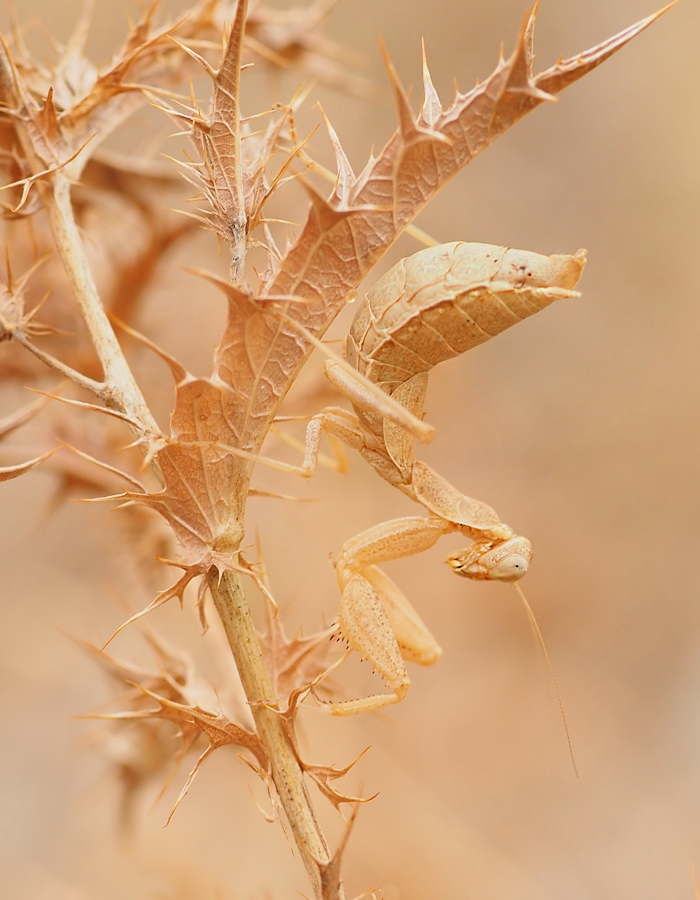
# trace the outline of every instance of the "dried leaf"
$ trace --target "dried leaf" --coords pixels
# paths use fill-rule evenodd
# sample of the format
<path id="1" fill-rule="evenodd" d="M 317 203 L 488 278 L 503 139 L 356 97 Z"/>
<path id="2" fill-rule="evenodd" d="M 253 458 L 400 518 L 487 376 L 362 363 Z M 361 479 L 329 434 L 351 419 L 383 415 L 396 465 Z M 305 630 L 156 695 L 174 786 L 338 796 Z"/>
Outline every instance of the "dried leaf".
<path id="1" fill-rule="evenodd" d="M 180 745 L 175 755 L 176 768 L 201 735 L 207 739 L 208 747 L 200 757 L 188 778 L 168 818 L 169 822 L 204 761 L 213 751 L 224 745 L 232 744 L 249 750 L 257 762 L 258 770 L 264 775 L 267 769 L 267 755 L 257 735 L 235 722 L 221 709 L 215 713 L 207 708 L 215 695 L 213 688 L 198 677 L 190 660 L 171 646 L 149 628 L 144 634 L 160 659 L 160 670 L 151 670 L 111 657 L 88 642 L 79 642 L 118 683 L 127 689 L 121 693 L 118 702 L 124 708 L 119 712 L 102 714 L 95 717 L 115 721 L 130 721 L 141 723 L 168 721 L 176 725 L 180 735 Z M 159 769 L 173 760 L 172 740 L 151 727 L 150 732 L 152 741 L 162 740 L 168 742 L 155 757 L 159 760 Z M 128 789 L 132 792 L 138 786 L 130 782 Z M 149 777 L 157 773 L 154 768 L 148 771 Z M 150 701 L 155 701 L 155 708 Z"/>
<path id="2" fill-rule="evenodd" d="M 11 267 L 9 253 L 9 248 L 6 247 L 6 261 L 7 277 L 5 281 L 0 281 L 0 341 L 12 339 L 16 332 L 20 332 L 27 336 L 51 333 L 56 330 L 33 320 L 41 304 L 29 311 L 25 311 L 25 294 L 29 280 L 45 259 L 40 259 L 23 274 L 20 278 L 15 280 Z"/>
<path id="3" fill-rule="evenodd" d="M 169 814 L 166 824 L 170 822 L 177 808 L 187 793 L 196 775 L 207 757 L 217 749 L 226 745 L 240 746 L 250 751 L 258 762 L 260 771 L 265 771 L 267 767 L 267 758 L 265 750 L 258 736 L 237 724 L 222 712 L 215 714 L 196 706 L 188 706 L 171 701 L 152 692 L 142 688 L 143 692 L 159 705 L 156 709 L 113 714 L 109 718 L 132 719 L 161 719 L 175 723 L 181 732 L 183 743 L 192 746 L 195 733 L 200 732 L 208 739 L 209 745 L 196 763 Z"/>
<path id="4" fill-rule="evenodd" d="M 290 640 L 285 633 L 279 615 L 268 615 L 267 631 L 261 636 L 261 641 L 270 673 L 272 677 L 275 693 L 278 697 L 289 698 L 295 690 L 302 689 L 314 682 L 322 672 L 326 669 L 331 640 L 336 630 L 334 626 L 304 638 L 300 633 Z"/>
<path id="5" fill-rule="evenodd" d="M 250 10 L 246 24 L 246 36 L 245 45 L 257 58 L 284 68 L 299 69 L 316 79 L 337 89 L 370 100 L 375 98 L 377 92 L 369 82 L 349 71 L 341 63 L 346 62 L 352 65 L 362 64 L 363 60 L 320 34 L 318 29 L 335 5 L 338 0 L 319 0 L 307 6 L 298 6 L 283 10 L 273 8 L 263 0 Z"/>
<path id="6" fill-rule="evenodd" d="M 202 64 L 213 82 L 213 95 L 210 114 L 206 119 L 196 109 L 190 117 L 179 113 L 178 118 L 184 119 L 191 125 L 191 135 L 203 161 L 204 169 L 193 167 L 211 206 L 215 230 L 232 244 L 232 281 L 240 282 L 245 258 L 246 217 L 241 152 L 241 120 L 239 107 L 242 46 L 248 0 L 238 0 L 234 19 L 220 66 L 216 71 L 200 56 L 183 46 L 186 51 Z"/>
<path id="7" fill-rule="evenodd" d="M 332 782 L 346 775 L 366 753 L 370 747 L 366 747 L 350 764 L 343 768 L 337 768 L 330 766 L 320 766 L 310 765 L 300 761 L 303 769 L 314 781 L 321 791 L 336 809 L 340 811 L 340 806 L 345 803 L 356 804 L 369 802 L 377 797 L 378 793 L 364 799 L 342 794 L 333 787 Z"/>

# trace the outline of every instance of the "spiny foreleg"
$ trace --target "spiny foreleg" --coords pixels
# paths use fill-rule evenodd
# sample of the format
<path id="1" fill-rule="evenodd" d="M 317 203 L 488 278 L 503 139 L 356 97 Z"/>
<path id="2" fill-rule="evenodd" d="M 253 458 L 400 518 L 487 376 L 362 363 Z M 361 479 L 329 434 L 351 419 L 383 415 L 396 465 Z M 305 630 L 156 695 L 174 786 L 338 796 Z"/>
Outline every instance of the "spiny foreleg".
<path id="1" fill-rule="evenodd" d="M 443 535 L 454 529 L 451 524 L 437 518 L 410 517 L 386 522 L 368 529 L 345 543 L 335 568 L 342 595 L 338 626 L 338 634 L 383 676 L 390 693 L 374 695 L 342 703 L 328 704 L 334 715 L 349 715 L 375 710 L 400 701 L 405 695 L 410 683 L 403 660 L 429 666 L 440 658 L 441 650 L 421 619 L 401 590 L 376 564 L 400 558 L 427 550 Z"/>

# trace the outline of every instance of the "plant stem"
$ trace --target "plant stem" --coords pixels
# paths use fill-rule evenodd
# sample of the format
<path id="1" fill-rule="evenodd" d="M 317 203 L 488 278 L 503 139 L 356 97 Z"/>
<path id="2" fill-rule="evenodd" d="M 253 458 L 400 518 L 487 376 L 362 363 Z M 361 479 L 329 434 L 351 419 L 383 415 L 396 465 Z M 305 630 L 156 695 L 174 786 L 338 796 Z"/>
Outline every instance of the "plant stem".
<path id="1" fill-rule="evenodd" d="M 150 411 L 126 361 L 103 306 L 90 270 L 81 237 L 74 217 L 70 194 L 70 184 L 63 172 L 57 172 L 51 177 L 49 186 L 40 186 L 43 202 L 48 215 L 51 231 L 83 318 L 104 371 L 106 385 L 104 398 L 107 404 L 117 408 L 142 424 L 144 431 L 158 434 L 160 430 Z"/>
<path id="2" fill-rule="evenodd" d="M 124 413 L 142 425 L 141 438 L 144 432 L 159 436 L 160 430 L 138 386 L 122 352 L 99 296 L 87 259 L 81 236 L 75 220 L 71 199 L 71 173 L 77 179 L 84 163 L 76 154 L 61 167 L 48 174 L 46 160 L 37 153 L 30 131 L 36 124 L 36 107 L 29 111 L 30 97 L 21 84 L 10 60 L 6 46 L 3 42 L 0 48 L 0 100 L 3 106 L 10 110 L 15 122 L 16 132 L 33 176 L 46 172 L 45 176 L 37 178 L 36 185 L 47 213 L 53 237 L 75 297 L 104 372 L 105 382 L 101 395 L 107 405 Z M 53 109 L 51 95 L 48 96 L 46 110 Z"/>
<path id="3" fill-rule="evenodd" d="M 78 372 L 44 351 L 34 344 L 19 330 L 15 330 L 12 336 L 13 340 L 33 354 L 46 365 L 84 389 L 89 391 L 102 398 L 105 392 L 106 385 L 84 376 Z"/>
<path id="4" fill-rule="evenodd" d="M 303 773 L 278 711 L 278 703 L 238 572 L 227 570 L 221 576 L 213 567 L 209 573 L 208 582 L 215 605 L 224 627 L 260 738 L 268 754 L 273 781 L 314 890 L 315 900 L 342 900 L 345 896 L 341 885 L 328 885 L 323 870 L 330 865 L 332 857 L 313 810 L 303 777 Z"/>

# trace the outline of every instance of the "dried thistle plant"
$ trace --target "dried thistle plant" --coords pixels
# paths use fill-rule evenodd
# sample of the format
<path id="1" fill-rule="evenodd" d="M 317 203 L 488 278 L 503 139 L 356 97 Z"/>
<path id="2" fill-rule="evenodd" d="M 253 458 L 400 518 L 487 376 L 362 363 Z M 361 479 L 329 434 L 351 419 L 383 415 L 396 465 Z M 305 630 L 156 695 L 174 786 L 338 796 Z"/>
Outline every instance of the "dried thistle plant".
<path id="1" fill-rule="evenodd" d="M 222 699 L 237 690 L 225 684 L 207 687 L 184 658 L 149 629 L 145 631 L 159 661 L 157 670 L 121 662 L 93 647 L 99 661 L 121 686 L 120 708 L 109 721 L 138 725 L 122 772 L 130 791 L 150 772 L 161 772 L 199 743 L 204 748 L 175 805 L 184 797 L 202 763 L 219 746 L 235 744 L 267 785 L 274 811 L 281 806 L 317 898 L 342 898 L 341 856 L 360 801 L 333 786 L 350 769 L 308 764 L 301 756 L 295 729 L 300 700 L 312 695 L 335 715 L 363 713 L 403 699 L 409 683 L 403 660 L 432 664 L 441 651 L 401 590 L 376 565 L 422 551 L 449 532 L 463 533 L 473 545 L 449 559 L 456 573 L 476 579 L 516 581 L 528 570 L 531 548 L 484 503 L 467 497 L 415 456 L 415 442 L 434 435 L 422 414 L 429 368 L 471 348 L 559 298 L 573 296 L 585 254 L 552 257 L 480 244 L 448 244 L 425 250 L 390 270 L 361 302 L 342 358 L 320 339 L 378 261 L 442 186 L 519 119 L 606 60 L 663 13 L 652 15 L 593 49 L 532 75 L 534 9 L 519 34 L 515 50 L 484 81 L 443 108 L 424 62 L 423 102 L 416 116 L 387 56 L 387 67 L 398 110 L 399 128 L 356 176 L 329 121 L 325 122 L 337 162 L 330 197 L 312 179 L 324 173 L 296 129 L 296 113 L 307 91 L 252 117 L 240 113 L 247 61 L 296 69 L 360 93 L 368 86 L 344 73 L 337 48 L 318 34 L 329 3 L 279 12 L 265 4 L 208 0 L 175 21 L 159 20 L 158 2 L 151 5 L 107 66 L 99 70 L 85 57 L 86 16 L 50 68 L 32 58 L 19 26 L 3 42 L 0 81 L 4 220 L 9 255 L 0 297 L 0 338 L 10 346 L 2 373 L 81 411 L 84 431 L 71 419 L 47 427 L 33 458 L 0 469 L 2 481 L 19 476 L 44 463 L 58 474 L 60 499 L 80 488 L 119 502 L 132 521 L 133 553 L 152 560 L 141 576 L 154 599 L 125 626 L 197 585 L 201 621 L 208 592 L 224 627 L 245 699 L 224 706 Z M 287 639 L 260 555 L 254 563 L 242 552 L 253 469 L 259 463 L 308 478 L 314 472 L 324 431 L 336 454 L 331 466 L 345 468 L 340 442 L 359 452 L 381 476 L 429 513 L 376 525 L 340 547 L 335 569 L 342 597 L 338 622 L 307 637 Z M 229 280 L 201 271 L 228 299 L 228 316 L 209 378 L 198 377 L 132 327 L 157 267 L 172 245 L 189 237 L 202 224 L 230 251 Z M 277 420 L 286 395 L 315 346 L 326 352 L 328 380 L 353 405 L 312 411 L 302 461 L 296 466 L 263 456 L 263 444 Z M 174 119 L 192 140 L 191 158 L 171 163 L 119 156 L 102 148 L 105 139 L 147 102 Z M 99 292 L 82 231 L 90 232 L 90 210 L 108 197 L 128 210 L 146 236 L 136 251 L 117 261 L 110 289 Z M 144 343 L 170 366 L 176 391 L 169 432 L 161 430 L 123 351 L 127 340 Z M 334 634 L 367 659 L 383 676 L 390 693 L 342 701 L 328 678 L 340 660 L 328 657 Z M 336 809 L 351 808 L 344 839 L 333 851 L 322 833 L 307 786 L 310 779 Z M 303 185 L 308 199 L 305 222 L 296 238 L 270 211 L 290 180 Z M 179 168 L 197 192 L 196 211 L 174 225 L 165 208 Z M 254 584 L 267 601 L 268 631 L 257 633 L 246 596 L 246 584 Z M 43 399 L 0 421 L 3 438 L 45 412 Z M 186 100 L 189 80 L 204 72 L 212 82 L 209 105 Z M 156 594 L 156 557 L 183 573 Z M 182 740 L 173 747 L 162 721 L 176 723 Z M 125 429 L 142 455 L 121 450 Z M 265 255 L 259 273 L 249 264 L 252 251 Z M 123 225 L 116 215 L 110 224 L 116 234 Z"/>

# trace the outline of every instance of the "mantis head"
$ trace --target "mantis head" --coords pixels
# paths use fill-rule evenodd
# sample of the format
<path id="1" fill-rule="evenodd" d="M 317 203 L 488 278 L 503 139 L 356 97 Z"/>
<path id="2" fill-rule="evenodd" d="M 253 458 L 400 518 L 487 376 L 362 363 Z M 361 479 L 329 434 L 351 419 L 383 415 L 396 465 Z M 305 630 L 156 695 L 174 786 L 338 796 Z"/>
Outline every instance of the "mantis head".
<path id="1" fill-rule="evenodd" d="M 527 573 L 532 553 L 531 542 L 524 537 L 517 536 L 495 544 L 491 541 L 475 542 L 471 547 L 450 556 L 447 561 L 455 573 L 464 577 L 481 580 L 517 581 Z"/>

